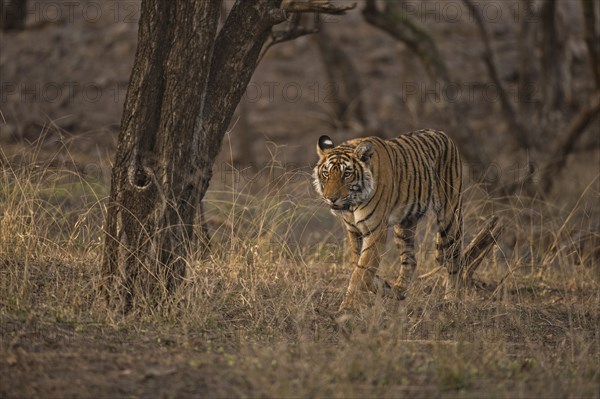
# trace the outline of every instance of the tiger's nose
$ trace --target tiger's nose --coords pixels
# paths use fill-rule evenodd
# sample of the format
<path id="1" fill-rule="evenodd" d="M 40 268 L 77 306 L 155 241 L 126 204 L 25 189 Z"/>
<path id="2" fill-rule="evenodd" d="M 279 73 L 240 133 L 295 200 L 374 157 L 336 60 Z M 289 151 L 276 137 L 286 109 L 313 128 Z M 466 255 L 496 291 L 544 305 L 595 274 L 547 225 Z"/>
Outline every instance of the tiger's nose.
<path id="1" fill-rule="evenodd" d="M 334 204 L 339 200 L 339 196 L 329 196 L 326 198 L 329 203 L 330 204 Z"/>

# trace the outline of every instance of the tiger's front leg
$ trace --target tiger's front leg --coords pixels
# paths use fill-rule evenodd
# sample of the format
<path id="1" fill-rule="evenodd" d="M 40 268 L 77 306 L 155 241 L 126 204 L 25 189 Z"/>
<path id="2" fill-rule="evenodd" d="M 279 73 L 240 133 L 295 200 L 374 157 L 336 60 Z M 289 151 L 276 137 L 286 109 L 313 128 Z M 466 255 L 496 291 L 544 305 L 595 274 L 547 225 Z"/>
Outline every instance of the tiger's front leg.
<path id="1" fill-rule="evenodd" d="M 355 265 L 350 280 L 344 300 L 340 306 L 339 311 L 347 309 L 351 309 L 362 303 L 362 297 L 366 291 L 378 292 L 374 278 L 380 264 L 380 254 L 385 245 L 388 230 L 384 228 L 363 236 L 361 249 L 358 257 L 358 261 Z"/>
<path id="2" fill-rule="evenodd" d="M 362 234 L 358 231 L 352 230 L 348 228 L 347 231 L 347 245 L 349 258 L 352 265 L 356 266 L 358 262 L 360 256 L 362 245 Z"/>

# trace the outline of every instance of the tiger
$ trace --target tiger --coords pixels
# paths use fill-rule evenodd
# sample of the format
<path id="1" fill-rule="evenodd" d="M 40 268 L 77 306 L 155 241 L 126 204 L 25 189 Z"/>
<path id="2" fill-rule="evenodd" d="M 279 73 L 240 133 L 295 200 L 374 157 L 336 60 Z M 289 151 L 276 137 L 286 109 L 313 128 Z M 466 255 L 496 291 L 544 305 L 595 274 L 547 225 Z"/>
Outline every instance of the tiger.
<path id="1" fill-rule="evenodd" d="M 461 260 L 462 238 L 462 163 L 457 147 L 445 132 L 428 129 L 422 129 L 385 140 L 378 137 L 368 137 L 352 139 L 335 146 L 333 141 L 327 134 L 319 137 L 316 149 L 319 159 L 313 171 L 314 185 L 318 193 L 345 227 L 353 271 L 339 311 L 354 308 L 361 303 L 366 290 L 401 300 L 406 297 L 410 282 L 417 266 L 414 247 L 415 233 L 418 221 L 431 209 L 437 218 L 436 251 L 436 261 L 446 268 L 448 277 L 446 281 L 445 299 L 455 298 L 462 291 L 464 266 Z M 394 241 L 399 249 L 400 263 L 399 275 L 394 283 L 388 283 L 376 275 L 389 230 L 393 225 Z"/>

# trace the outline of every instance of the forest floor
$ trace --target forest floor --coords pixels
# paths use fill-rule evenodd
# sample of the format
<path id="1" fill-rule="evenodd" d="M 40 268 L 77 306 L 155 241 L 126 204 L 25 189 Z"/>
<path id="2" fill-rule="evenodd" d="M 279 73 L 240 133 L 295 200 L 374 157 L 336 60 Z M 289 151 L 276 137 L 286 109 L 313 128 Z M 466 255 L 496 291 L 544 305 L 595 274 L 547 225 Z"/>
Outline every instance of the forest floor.
<path id="1" fill-rule="evenodd" d="M 494 292 L 472 292 L 461 303 L 449 304 L 441 301 L 441 275 L 415 282 L 410 298 L 400 303 L 371 297 L 369 306 L 348 317 L 336 313 L 351 269 L 337 263 L 313 261 L 306 264 L 283 259 L 262 261 L 256 264 L 208 262 L 194 270 L 191 278 L 192 292 L 184 294 L 168 307 L 125 317 L 105 309 L 95 287 L 98 278 L 83 259 L 31 259 L 27 265 L 3 256 L 0 316 L 0 395 L 4 398 L 43 397 L 316 397 L 535 397 L 598 397 L 600 385 L 598 370 L 600 293 L 597 270 L 583 268 L 548 271 L 543 279 L 517 273 Z M 482 275 L 491 279 L 506 267 L 489 261 Z"/>
<path id="2" fill-rule="evenodd" d="M 103 206 L 108 187 L 66 173 L 67 181 L 33 167 L 20 172 L 5 168 L 2 183 L 2 225 L 0 231 L 0 396 L 7 398 L 40 397 L 376 397 L 599 397 L 600 381 L 598 366 L 600 351 L 600 283 L 597 257 L 583 259 L 559 230 L 572 213 L 544 205 L 542 215 L 553 209 L 553 219 L 537 220 L 530 215 L 532 208 L 493 204 L 507 226 L 505 235 L 480 267 L 475 278 L 486 283 L 486 288 L 472 288 L 461 302 L 443 301 L 444 273 L 435 271 L 431 222 L 419 226 L 417 258 L 420 265 L 407 299 L 399 302 L 368 294 L 363 308 L 346 315 L 337 314 L 352 269 L 344 260 L 341 228 L 316 199 L 299 194 L 307 190 L 300 182 L 295 192 L 278 186 L 266 194 L 244 194 L 237 191 L 212 191 L 207 200 L 208 211 L 218 223 L 212 225 L 214 241 L 209 259 L 190 249 L 186 279 L 173 295 L 141 301 L 134 312 L 125 316 L 107 307 L 100 289 Z M 480 201 L 469 200 L 465 203 L 467 232 L 472 234 L 483 221 Z M 397 250 L 390 244 L 379 272 L 391 280 L 397 273 Z M 560 250 L 548 247 L 555 237 L 560 239 Z"/>

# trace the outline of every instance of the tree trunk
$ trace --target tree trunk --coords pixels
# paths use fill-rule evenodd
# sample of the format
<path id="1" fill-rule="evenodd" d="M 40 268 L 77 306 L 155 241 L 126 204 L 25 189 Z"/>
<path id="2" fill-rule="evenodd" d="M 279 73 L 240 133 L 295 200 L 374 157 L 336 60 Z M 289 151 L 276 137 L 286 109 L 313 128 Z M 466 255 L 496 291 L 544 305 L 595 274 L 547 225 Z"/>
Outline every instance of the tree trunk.
<path id="1" fill-rule="evenodd" d="M 521 17 L 519 29 L 518 46 L 519 77 L 518 86 L 518 97 L 520 105 L 520 109 L 525 115 L 525 120 L 530 119 L 533 114 L 533 106 L 536 99 L 536 82 L 535 78 L 537 74 L 536 65 L 537 65 L 536 56 L 536 14 L 534 0 L 522 0 L 521 4 L 523 5 L 524 13 Z"/>
<path id="2" fill-rule="evenodd" d="M 542 65 L 544 65 L 542 72 L 543 83 L 540 85 L 544 88 L 545 108 L 544 113 L 557 109 L 562 109 L 565 101 L 565 60 L 565 47 L 564 28 L 561 36 L 557 26 L 558 5 L 556 0 L 546 0 L 542 7 L 540 14 L 542 31 Z"/>
<path id="3" fill-rule="evenodd" d="M 4 31 L 19 30 L 24 30 L 27 13 L 27 0 L 0 0 L 0 29 Z"/>
<path id="4" fill-rule="evenodd" d="M 110 303 L 128 311 L 135 302 L 156 303 L 174 288 L 184 275 L 186 256 L 192 254 L 195 248 L 206 248 L 205 231 L 195 228 L 195 222 L 202 220 L 201 203 L 211 178 L 213 162 L 219 151 L 226 128 L 256 66 L 258 56 L 272 25 L 281 22 L 285 16 L 271 12 L 279 5 L 277 1 L 237 1 L 217 36 L 217 30 L 221 3 L 209 1 L 180 1 L 144 0 L 142 4 L 136 56 L 124 108 L 116 158 L 113 168 L 110 198 L 107 209 L 106 234 L 103 265 L 105 280 L 104 288 Z"/>
<path id="5" fill-rule="evenodd" d="M 288 10 L 279 8 L 282 0 L 237 0 L 218 31 L 221 10 L 221 1 L 181 1 L 143 0 L 141 10 L 137 50 L 124 108 L 116 158 L 112 171 L 111 194 L 108 203 L 102 268 L 104 277 L 103 286 L 109 305 L 127 312 L 136 303 L 160 304 L 184 277 L 186 261 L 190 255 L 207 250 L 208 240 L 201 202 L 207 190 L 212 174 L 212 167 L 233 114 L 257 65 L 262 48 L 271 31 L 271 27 L 288 19 Z M 296 3 L 293 13 L 317 11 L 340 14 L 355 6 L 334 6 L 325 1 L 305 6 Z"/>

